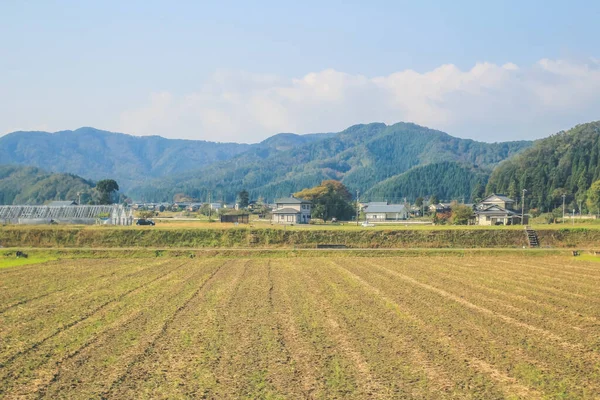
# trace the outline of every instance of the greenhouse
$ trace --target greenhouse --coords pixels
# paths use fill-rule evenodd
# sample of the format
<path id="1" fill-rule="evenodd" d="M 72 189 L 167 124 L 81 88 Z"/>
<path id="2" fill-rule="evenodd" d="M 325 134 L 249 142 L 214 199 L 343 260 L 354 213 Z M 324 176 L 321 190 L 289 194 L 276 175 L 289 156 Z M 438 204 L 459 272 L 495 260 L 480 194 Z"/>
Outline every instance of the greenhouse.
<path id="1" fill-rule="evenodd" d="M 133 214 L 132 210 L 121 205 L 67 205 L 63 206 L 43 205 L 20 205 L 0 206 L 0 224 L 81 224 L 88 225 L 99 224 L 122 225 L 132 225 L 133 221 Z"/>

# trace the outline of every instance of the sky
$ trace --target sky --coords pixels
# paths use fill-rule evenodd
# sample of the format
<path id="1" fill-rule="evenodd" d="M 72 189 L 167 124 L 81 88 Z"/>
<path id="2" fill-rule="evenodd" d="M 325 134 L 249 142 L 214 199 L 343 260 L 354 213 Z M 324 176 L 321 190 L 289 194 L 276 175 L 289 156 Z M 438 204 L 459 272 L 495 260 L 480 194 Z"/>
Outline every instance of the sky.
<path id="1" fill-rule="evenodd" d="M 324 1 L 134 1 L 42 1 L 0 0 L 0 135 L 19 130 L 59 131 L 87 126 L 136 135 L 159 135 L 164 137 L 254 143 L 280 132 L 306 133 L 340 131 L 356 123 L 409 121 L 461 137 L 490 142 L 544 137 L 578 124 L 600 119 L 600 2 L 596 1 Z"/>

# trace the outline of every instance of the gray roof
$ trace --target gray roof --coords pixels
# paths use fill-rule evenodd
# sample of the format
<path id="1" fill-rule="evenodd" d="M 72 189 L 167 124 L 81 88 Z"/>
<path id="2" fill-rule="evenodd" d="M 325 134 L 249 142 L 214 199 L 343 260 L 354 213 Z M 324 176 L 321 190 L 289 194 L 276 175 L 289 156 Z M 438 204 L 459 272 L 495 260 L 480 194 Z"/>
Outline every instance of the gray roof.
<path id="1" fill-rule="evenodd" d="M 61 206 L 68 206 L 77 205 L 77 203 L 73 201 L 53 201 L 49 203 L 48 206 L 54 207 Z"/>
<path id="2" fill-rule="evenodd" d="M 491 205 L 476 211 L 475 213 L 479 215 L 479 214 L 486 215 L 521 215 L 511 210 L 508 210 L 496 205 Z"/>
<path id="3" fill-rule="evenodd" d="M 275 203 L 278 204 L 311 204 L 311 202 L 293 197 L 289 197 L 285 198 L 281 198 L 276 200 Z"/>
<path id="4" fill-rule="evenodd" d="M 400 213 L 405 211 L 405 207 L 404 205 L 396 204 L 393 204 L 389 205 L 370 205 L 366 208 L 365 212 L 368 213 Z"/>
<path id="5" fill-rule="evenodd" d="M 496 197 L 505 202 L 512 203 L 514 203 L 514 200 L 510 199 L 510 198 L 503 194 L 492 194 L 484 199 L 482 202 L 483 203 L 489 200 L 490 198 L 495 197 Z"/>
<path id="6" fill-rule="evenodd" d="M 276 210 L 271 213 L 275 214 L 298 214 L 302 213 L 298 210 L 291 208 L 285 208 L 277 210 Z"/>
<path id="7" fill-rule="evenodd" d="M 383 206 L 388 205 L 388 202 L 371 202 L 367 203 L 367 206 Z"/>

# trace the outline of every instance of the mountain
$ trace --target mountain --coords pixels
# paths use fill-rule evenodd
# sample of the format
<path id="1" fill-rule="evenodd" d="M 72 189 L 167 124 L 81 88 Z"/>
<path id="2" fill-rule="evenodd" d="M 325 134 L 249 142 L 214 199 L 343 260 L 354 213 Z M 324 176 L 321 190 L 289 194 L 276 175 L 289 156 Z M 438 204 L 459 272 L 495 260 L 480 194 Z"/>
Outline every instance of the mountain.
<path id="1" fill-rule="evenodd" d="M 377 184 L 365 193 L 364 197 L 374 201 L 402 202 L 405 195 L 411 199 L 419 196 L 426 197 L 434 194 L 441 199 L 460 199 L 466 202 L 472 201 L 471 194 L 478 185 L 482 188 L 486 185 L 491 169 L 487 168 L 482 168 L 472 165 L 445 161 L 447 162 L 436 163 L 415 167 L 406 172 L 385 180 Z"/>
<path id="2" fill-rule="evenodd" d="M 567 202 L 585 203 L 585 193 L 592 183 L 600 178 L 600 121 L 595 121 L 577 126 L 565 132 L 561 132 L 550 137 L 536 141 L 534 145 L 520 154 L 500 164 L 491 175 L 486 190 L 488 192 L 505 193 L 512 197 L 520 197 L 523 189 L 527 189 L 526 202 L 528 207 L 538 208 L 542 211 L 547 211 L 562 205 L 562 193 L 567 195 Z"/>
<path id="3" fill-rule="evenodd" d="M 6 205 L 15 204 L 42 204 L 51 200 L 78 200 L 77 192 L 90 192 L 94 185 L 92 182 L 71 174 L 49 173 L 34 167 L 19 166 L 11 165 L 0 165 L 0 204 Z"/>
<path id="4" fill-rule="evenodd" d="M 380 123 L 353 126 L 339 133 L 318 135 L 305 143 L 297 143 L 292 146 L 269 146 L 269 140 L 277 141 L 285 138 L 271 138 L 248 151 L 221 162 L 192 171 L 157 179 L 148 184 L 134 185 L 129 192 L 134 198 L 155 201 L 170 200 L 175 193 L 182 193 L 205 200 L 210 190 L 213 199 L 234 200 L 237 192 L 245 187 L 254 199 L 261 195 L 268 200 L 316 185 L 325 179 L 342 180 L 352 191 L 359 189 L 363 193 L 380 182 L 404 173 L 412 168 L 434 163 L 447 162 L 463 163 L 481 168 L 490 168 L 530 146 L 532 142 L 522 141 L 491 144 L 456 138 L 445 133 L 409 123 L 400 123 L 389 126 Z M 402 193 L 402 196 L 416 197 L 414 193 Z M 460 194 L 470 196 L 470 192 Z"/>
<path id="5" fill-rule="evenodd" d="M 121 187 L 125 189 L 132 184 L 149 179 L 198 168 L 220 161 L 225 160 L 248 150 L 251 146 L 247 144 L 221 143 L 193 140 L 168 139 L 157 136 L 140 137 L 88 128 L 81 128 L 73 131 L 63 131 L 54 133 L 42 132 L 14 132 L 0 137 L 0 159 L 3 164 L 16 164 L 36 166 L 48 171 L 72 173 L 95 180 L 110 178 L 117 180 Z"/>
<path id="6" fill-rule="evenodd" d="M 96 180 L 111 178 L 117 180 L 122 190 L 127 190 L 130 186 L 159 177 L 178 174 L 210 165 L 247 152 L 246 157 L 239 160 L 261 158 L 318 140 L 329 137 L 334 134 L 317 134 L 299 135 L 291 133 L 283 133 L 275 135 L 258 144 L 221 143 L 195 140 L 168 139 L 157 136 L 138 137 L 120 133 L 115 133 L 86 127 L 71 131 L 63 131 L 54 133 L 18 131 L 0 137 L 0 160 L 5 164 L 15 164 L 35 166 L 53 172 L 68 172 Z"/>

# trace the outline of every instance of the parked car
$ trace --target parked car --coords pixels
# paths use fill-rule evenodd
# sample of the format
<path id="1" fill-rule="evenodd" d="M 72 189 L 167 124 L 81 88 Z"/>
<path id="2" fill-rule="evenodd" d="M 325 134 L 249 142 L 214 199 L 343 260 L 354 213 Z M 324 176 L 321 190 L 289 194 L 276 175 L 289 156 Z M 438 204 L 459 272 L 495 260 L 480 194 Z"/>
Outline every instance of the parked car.
<path id="1" fill-rule="evenodd" d="M 151 220 L 147 219 L 139 219 L 136 221 L 136 225 L 149 225 L 154 226 L 155 224 L 155 222 Z"/>

